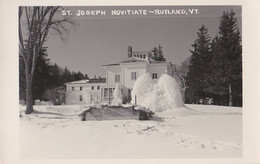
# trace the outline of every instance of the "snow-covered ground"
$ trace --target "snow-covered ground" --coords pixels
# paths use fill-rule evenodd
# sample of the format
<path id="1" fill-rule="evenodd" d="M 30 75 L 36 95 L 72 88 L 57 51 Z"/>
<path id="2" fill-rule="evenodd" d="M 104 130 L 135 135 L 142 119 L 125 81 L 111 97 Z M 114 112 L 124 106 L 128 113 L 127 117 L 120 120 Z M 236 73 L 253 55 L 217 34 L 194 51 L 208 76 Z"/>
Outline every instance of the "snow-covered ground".
<path id="1" fill-rule="evenodd" d="M 124 120 L 82 121 L 78 115 L 89 107 L 76 105 L 72 106 L 66 105 L 59 106 L 43 105 L 34 106 L 36 111 L 30 115 L 24 115 L 25 106 L 20 106 L 20 154 L 22 158 L 226 158 L 224 157 L 234 158 L 242 156 L 242 108 L 204 105 L 189 105 L 171 110 L 155 113 L 163 119 L 155 121 Z"/>

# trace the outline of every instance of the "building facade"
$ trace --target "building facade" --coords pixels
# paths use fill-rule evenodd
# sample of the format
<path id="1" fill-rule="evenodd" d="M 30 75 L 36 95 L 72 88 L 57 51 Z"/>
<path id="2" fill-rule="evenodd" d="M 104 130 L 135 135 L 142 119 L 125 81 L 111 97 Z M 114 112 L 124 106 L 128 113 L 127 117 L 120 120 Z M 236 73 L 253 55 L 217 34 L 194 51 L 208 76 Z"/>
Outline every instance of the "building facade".
<path id="1" fill-rule="evenodd" d="M 123 99 L 128 103 L 131 99 L 131 92 L 133 88 L 135 82 L 137 78 L 146 73 L 148 73 L 151 75 L 152 79 L 157 80 L 162 74 L 166 74 L 173 75 L 173 65 L 169 62 L 161 61 L 163 62 L 157 62 L 151 59 L 151 51 L 132 51 L 132 47 L 128 45 L 128 51 L 126 59 L 117 63 L 112 64 L 102 65 L 106 73 L 105 78 L 93 79 L 87 80 L 83 80 L 72 82 L 66 83 L 66 97 L 65 104 L 89 104 L 102 102 L 103 103 L 108 103 L 112 101 L 113 97 L 113 92 L 117 84 L 121 89 Z"/>

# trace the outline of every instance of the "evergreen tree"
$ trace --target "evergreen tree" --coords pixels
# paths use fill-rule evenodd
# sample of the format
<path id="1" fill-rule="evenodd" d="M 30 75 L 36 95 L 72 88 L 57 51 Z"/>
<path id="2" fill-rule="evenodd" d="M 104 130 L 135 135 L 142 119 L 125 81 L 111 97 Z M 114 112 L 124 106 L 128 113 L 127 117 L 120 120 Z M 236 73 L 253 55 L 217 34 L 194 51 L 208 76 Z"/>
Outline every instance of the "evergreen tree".
<path id="1" fill-rule="evenodd" d="M 162 47 L 160 44 L 157 49 L 157 47 L 154 47 L 153 51 L 152 49 L 152 59 L 154 59 L 156 61 L 166 61 L 166 59 L 164 57 Z"/>
<path id="2" fill-rule="evenodd" d="M 190 50 L 192 54 L 190 60 L 189 70 L 186 77 L 186 84 L 187 88 L 186 93 L 186 98 L 192 102 L 197 102 L 199 99 L 207 97 L 208 95 L 204 90 L 206 83 L 205 79 L 207 78 L 209 71 L 209 69 L 208 64 L 211 59 L 210 52 L 210 37 L 208 33 L 208 29 L 203 25 L 202 26 L 197 33 L 198 38 L 197 38 L 192 46 L 194 50 Z"/>
<path id="3" fill-rule="evenodd" d="M 67 68 L 66 66 L 62 75 L 61 74 L 62 84 L 66 84 L 64 83 L 69 82 L 73 81 L 72 75 L 71 71 L 67 69 Z"/>
<path id="4" fill-rule="evenodd" d="M 234 105 L 242 106 L 242 52 L 241 39 L 239 29 L 237 23 L 237 19 L 235 18 L 235 14 L 231 9 L 230 13 L 229 11 L 224 12 L 220 19 L 220 23 L 218 36 L 216 36 L 212 42 L 212 60 L 210 64 L 211 66 L 211 72 L 208 81 L 209 85 L 206 90 L 210 92 L 217 97 L 219 104 L 232 106 Z M 234 98 L 235 100 L 235 105 L 234 103 Z"/>
<path id="5" fill-rule="evenodd" d="M 51 85 L 51 78 L 50 72 L 51 68 L 49 64 L 49 60 L 47 57 L 47 51 L 45 47 L 44 47 L 40 50 L 36 63 L 36 65 L 34 73 L 34 79 L 32 84 L 32 88 L 33 100 L 40 99 L 41 99 L 42 96 L 46 88 Z"/>
<path id="6" fill-rule="evenodd" d="M 76 81 L 79 80 L 80 80 L 84 79 L 84 75 L 79 71 L 75 73 L 74 78 Z"/>
<path id="7" fill-rule="evenodd" d="M 155 60 L 156 62 L 158 57 L 158 52 L 157 47 L 154 47 L 152 51 L 152 55 L 151 58 Z"/>
<path id="8" fill-rule="evenodd" d="M 52 83 L 51 81 L 52 85 L 50 86 L 54 87 L 63 85 L 63 82 L 61 77 L 61 73 L 60 69 L 56 63 L 52 66 L 51 67 L 51 75 L 52 79 L 51 77 Z"/>

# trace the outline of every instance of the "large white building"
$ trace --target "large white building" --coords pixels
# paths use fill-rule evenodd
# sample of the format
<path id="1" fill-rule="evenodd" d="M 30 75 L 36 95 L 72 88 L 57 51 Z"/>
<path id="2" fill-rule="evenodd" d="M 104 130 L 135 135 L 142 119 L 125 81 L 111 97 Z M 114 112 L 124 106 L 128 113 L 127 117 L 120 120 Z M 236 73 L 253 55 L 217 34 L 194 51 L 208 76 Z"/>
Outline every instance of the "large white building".
<path id="1" fill-rule="evenodd" d="M 83 80 L 66 83 L 66 89 L 65 104 L 86 104 L 104 102 L 111 102 L 113 98 L 113 91 L 118 83 L 121 89 L 124 101 L 131 101 L 131 93 L 134 84 L 137 78 L 142 75 L 146 73 L 150 73 L 152 79 L 157 80 L 162 74 L 166 74 L 173 75 L 173 65 L 169 62 L 161 61 L 163 62 L 157 62 L 151 59 L 151 51 L 132 51 L 132 47 L 128 45 L 128 51 L 127 58 L 120 62 L 112 64 L 102 65 L 106 73 L 106 77 L 87 80 Z"/>

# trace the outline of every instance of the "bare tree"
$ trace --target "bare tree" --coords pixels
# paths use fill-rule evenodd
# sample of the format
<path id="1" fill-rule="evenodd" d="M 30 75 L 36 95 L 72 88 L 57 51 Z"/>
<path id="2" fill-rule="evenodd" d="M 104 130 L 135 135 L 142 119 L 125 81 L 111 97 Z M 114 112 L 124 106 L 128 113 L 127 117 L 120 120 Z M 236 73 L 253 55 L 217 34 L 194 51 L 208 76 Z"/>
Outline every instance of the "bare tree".
<path id="1" fill-rule="evenodd" d="M 185 87 L 186 89 L 186 85 L 185 82 L 186 84 L 185 78 L 187 75 L 188 70 L 189 72 L 189 67 L 190 61 L 189 63 L 190 58 L 185 59 L 183 62 L 182 62 L 180 66 L 177 66 L 175 74 L 175 77 L 177 81 L 178 82 L 180 87 L 184 89 Z"/>
<path id="2" fill-rule="evenodd" d="M 182 65 L 177 66 L 176 69 L 174 76 L 179 85 L 181 93 L 182 93 L 182 97 L 184 102 L 186 102 L 186 98 L 185 94 L 186 90 L 186 77 L 189 70 L 190 58 L 190 57 L 186 59 L 180 64 Z"/>
<path id="3" fill-rule="evenodd" d="M 26 109 L 25 113 L 30 115 L 33 111 L 32 83 L 34 72 L 36 66 L 36 62 L 39 52 L 42 48 L 47 39 L 48 34 L 51 29 L 57 32 L 63 39 L 63 34 L 68 31 L 65 27 L 66 23 L 72 24 L 71 17 L 62 17 L 57 14 L 62 8 L 58 6 L 32 6 L 28 7 L 19 7 L 19 55 L 22 56 L 25 66 L 26 91 Z"/>

